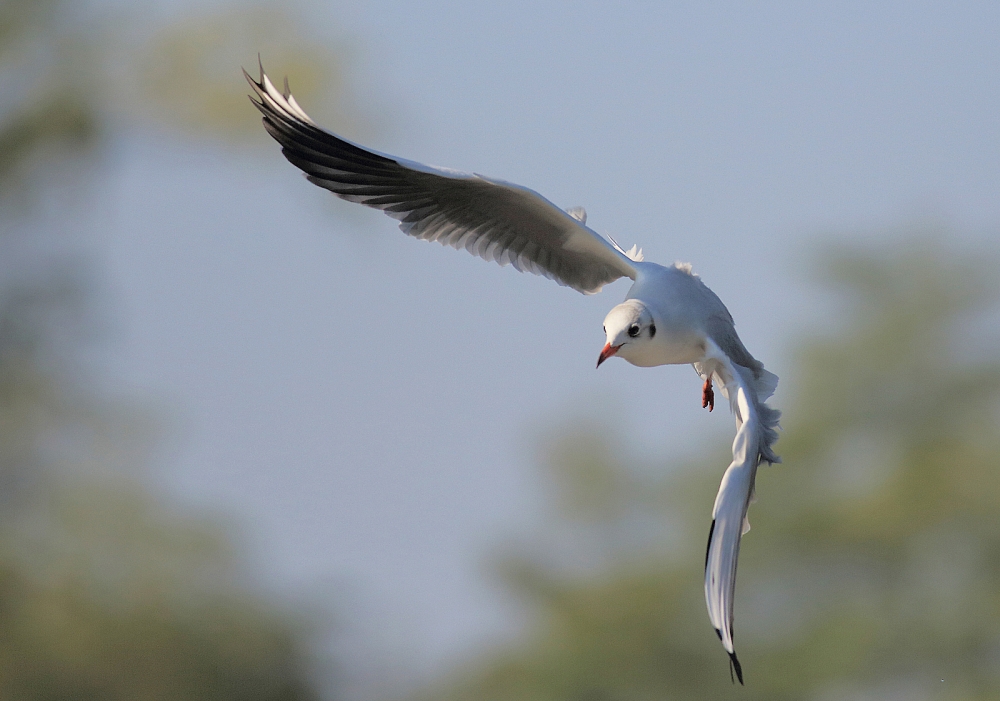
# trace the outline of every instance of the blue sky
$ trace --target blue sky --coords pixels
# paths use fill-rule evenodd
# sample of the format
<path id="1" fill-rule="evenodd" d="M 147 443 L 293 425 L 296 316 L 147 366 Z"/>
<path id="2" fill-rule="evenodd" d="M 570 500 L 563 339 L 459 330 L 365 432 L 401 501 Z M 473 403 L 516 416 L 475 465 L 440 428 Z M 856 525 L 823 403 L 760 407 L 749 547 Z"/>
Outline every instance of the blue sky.
<path id="1" fill-rule="evenodd" d="M 114 326 L 109 372 L 127 393 L 157 403 L 169 424 L 153 465 L 157 481 L 186 500 L 223 508 L 238 517 L 271 585 L 290 591 L 308 591 L 349 609 L 364 643 L 410 660 L 414 669 L 438 669 L 512 630 L 513 605 L 489 583 L 488 557 L 509 538 L 544 528 L 535 448 L 540 438 L 575 417 L 597 418 L 639 455 L 687 455 L 731 441 L 732 419 L 700 410 L 700 383 L 689 367 L 638 369 L 616 361 L 594 370 L 604 315 L 628 290 L 621 281 L 594 298 L 400 234 L 391 219 L 335 199 L 302 179 L 260 132 L 263 149 L 250 154 L 138 131 L 118 136 L 88 223 Z M 350 97 L 371 123 L 362 134 L 343 134 L 387 153 L 512 180 L 537 190 L 560 206 L 584 205 L 592 226 L 660 262 L 689 261 L 728 306 L 749 349 L 781 376 L 788 370 L 790 338 L 825 323 L 804 262 L 820 240 L 887 240 L 911 223 L 946 223 L 954 245 L 995 245 L 1000 209 L 1000 8 L 994 3 L 704 3 L 386 2 L 310 3 L 301 12 L 350 49 L 346 66 Z M 322 124 L 325 114 L 302 104 Z M 778 404 L 794 389 L 779 387 Z"/>

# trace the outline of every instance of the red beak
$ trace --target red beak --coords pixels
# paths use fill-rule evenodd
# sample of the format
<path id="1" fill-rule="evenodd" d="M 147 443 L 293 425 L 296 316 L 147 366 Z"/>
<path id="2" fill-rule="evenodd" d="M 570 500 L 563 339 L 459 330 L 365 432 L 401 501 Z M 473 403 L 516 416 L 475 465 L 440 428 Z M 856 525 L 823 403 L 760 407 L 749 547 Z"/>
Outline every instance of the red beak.
<path id="1" fill-rule="evenodd" d="M 611 346 L 610 343 L 606 343 L 599 356 L 597 363 L 597 367 L 599 368 L 601 364 L 609 358 L 616 354 L 623 344 L 616 346 Z"/>

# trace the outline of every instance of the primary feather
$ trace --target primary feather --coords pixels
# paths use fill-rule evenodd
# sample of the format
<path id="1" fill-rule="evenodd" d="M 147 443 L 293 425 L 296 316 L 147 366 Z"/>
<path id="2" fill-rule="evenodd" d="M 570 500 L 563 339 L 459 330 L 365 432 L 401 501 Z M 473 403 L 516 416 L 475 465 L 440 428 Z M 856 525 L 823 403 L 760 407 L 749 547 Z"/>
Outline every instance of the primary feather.
<path id="1" fill-rule="evenodd" d="M 304 172 L 310 181 L 345 199 L 379 209 L 399 221 L 400 230 L 414 237 L 464 249 L 481 258 L 544 276 L 584 293 L 597 293 L 604 285 L 624 276 L 635 278 L 631 259 L 617 250 L 585 224 L 579 213 L 567 213 L 528 188 L 475 174 L 434 167 L 382 154 L 359 146 L 318 127 L 298 105 L 287 89 L 278 91 L 263 72 L 257 82 L 245 73 L 258 98 L 254 102 L 263 115 L 264 127 L 281 146 L 285 157 Z"/>

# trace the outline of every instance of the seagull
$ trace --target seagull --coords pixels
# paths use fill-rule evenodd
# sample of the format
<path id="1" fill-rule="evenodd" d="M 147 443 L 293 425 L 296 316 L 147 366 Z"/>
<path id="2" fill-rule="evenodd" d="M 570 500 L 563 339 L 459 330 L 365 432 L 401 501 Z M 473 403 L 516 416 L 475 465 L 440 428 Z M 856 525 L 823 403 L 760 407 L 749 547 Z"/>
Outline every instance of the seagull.
<path id="1" fill-rule="evenodd" d="M 732 316 L 723 303 L 685 263 L 664 266 L 644 261 L 642 251 L 634 246 L 628 251 L 586 226 L 586 211 L 579 207 L 563 210 L 531 189 L 486 176 L 421 164 L 364 148 L 319 127 L 296 102 L 285 81 L 283 91 L 276 88 L 261 67 L 258 81 L 243 71 L 255 94 L 250 99 L 263 115 L 264 128 L 281 146 L 284 157 L 305 173 L 308 180 L 346 200 L 379 209 L 398 221 L 400 230 L 411 236 L 465 250 L 488 261 L 544 276 L 587 295 L 597 293 L 605 285 L 625 276 L 634 281 L 624 302 L 611 309 L 603 322 L 606 341 L 598 357 L 597 366 L 616 356 L 640 368 L 670 364 L 691 364 L 702 380 L 702 408 L 714 409 L 714 383 L 729 402 L 737 428 L 732 448 L 733 458 L 725 473 L 714 505 L 705 561 L 705 595 L 710 620 L 729 658 L 730 669 L 743 685 L 743 673 L 733 645 L 734 589 L 741 536 L 748 531 L 747 509 L 753 499 L 756 472 L 761 462 L 781 462 L 773 451 L 780 412 L 766 404 L 779 380 L 748 352 L 736 332 Z"/>

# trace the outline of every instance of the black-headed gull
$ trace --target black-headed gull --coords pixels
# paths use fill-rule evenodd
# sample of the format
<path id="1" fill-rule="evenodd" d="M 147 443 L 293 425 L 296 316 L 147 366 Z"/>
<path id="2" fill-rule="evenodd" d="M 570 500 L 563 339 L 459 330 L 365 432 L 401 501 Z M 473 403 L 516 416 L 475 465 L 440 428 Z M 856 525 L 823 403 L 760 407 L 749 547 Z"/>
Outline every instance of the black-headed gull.
<path id="1" fill-rule="evenodd" d="M 733 318 L 719 298 L 684 264 L 664 266 L 644 261 L 640 250 L 626 251 L 586 226 L 586 215 L 582 207 L 564 211 L 530 189 L 484 176 L 429 166 L 382 154 L 349 142 L 317 126 L 299 106 L 287 87 L 279 92 L 261 69 L 259 82 L 244 73 L 258 97 L 252 101 L 262 113 L 265 129 L 282 147 L 284 156 L 314 183 L 347 200 L 380 209 L 398 221 L 405 234 L 463 249 L 481 258 L 544 276 L 589 295 L 623 276 L 635 281 L 623 303 L 610 310 L 603 325 L 607 340 L 596 365 L 615 355 L 642 367 L 691 363 L 703 380 L 702 407 L 714 408 L 713 378 L 730 402 L 737 428 L 732 461 L 724 475 L 714 507 L 705 563 L 705 593 L 710 618 L 742 685 L 743 673 L 733 647 L 733 602 L 740 538 L 750 528 L 745 515 L 753 497 L 756 471 L 761 461 L 779 462 L 772 449 L 780 413 L 763 402 L 773 393 L 778 379 L 748 352 L 735 331 Z"/>

